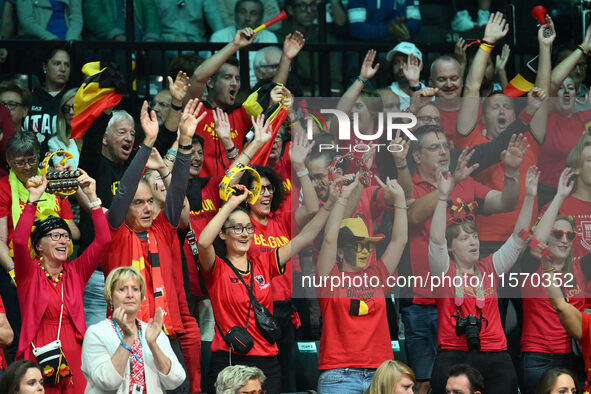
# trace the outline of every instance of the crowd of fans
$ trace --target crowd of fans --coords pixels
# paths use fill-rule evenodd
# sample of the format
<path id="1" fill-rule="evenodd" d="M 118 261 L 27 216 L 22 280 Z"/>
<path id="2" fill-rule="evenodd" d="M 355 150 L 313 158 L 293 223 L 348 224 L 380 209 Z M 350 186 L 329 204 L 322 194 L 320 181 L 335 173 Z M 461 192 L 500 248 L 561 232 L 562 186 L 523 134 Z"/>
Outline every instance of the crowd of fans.
<path id="1" fill-rule="evenodd" d="M 358 41 L 395 43 L 383 54 L 369 48 L 344 93 L 337 88 L 348 78 L 336 53 L 331 65 L 334 109 L 351 116 L 351 130 L 341 130 L 341 118 L 318 112 L 313 105 L 319 82 L 313 66 L 319 55 L 302 49 L 319 41 L 316 0 L 286 0 L 287 19 L 255 34 L 253 28 L 281 11 L 278 2 L 255 0 L 143 0 L 134 2 L 135 40 L 226 43 L 214 54 L 181 53 L 170 60 L 167 86 L 137 108 L 120 98 L 121 74 L 113 64 L 85 64 L 83 71 L 89 78 L 82 87 L 71 86 L 83 74 L 71 67 L 72 55 L 64 45 L 49 45 L 42 62 L 41 84 L 32 90 L 16 79 L 0 81 L 0 393 L 286 393 L 312 389 L 322 393 L 580 393 L 591 390 L 591 316 L 585 312 L 591 277 L 591 103 L 586 82 L 586 58 L 591 52 L 591 27 L 581 42 L 552 53 L 558 35 L 549 14 L 537 32 L 537 61 L 514 78 L 505 70 L 512 50 L 504 43 L 510 27 L 502 12 L 491 12 L 491 1 L 479 1 L 475 18 L 461 8 L 450 25 L 458 32 L 481 28 L 480 41 L 458 40 L 454 53 L 429 59 L 413 38 L 422 27 L 418 0 L 329 1 L 330 34 L 346 33 Z M 128 41 L 123 1 L 8 1 L 3 2 L 2 35 L 48 40 L 90 39 Z M 297 361 L 299 340 L 318 341 L 318 381 L 304 387 Z M 251 43 L 276 44 L 237 59 Z M 379 88 L 376 75 L 389 66 L 393 79 Z M 239 62 L 251 63 L 250 81 L 240 81 Z M 393 340 L 405 346 L 404 361 L 394 360 Z M 415 285 L 398 287 L 385 280 L 413 277 Z M 322 284 L 301 289 L 305 275 Z M 379 285 L 356 280 L 378 277 Z"/>

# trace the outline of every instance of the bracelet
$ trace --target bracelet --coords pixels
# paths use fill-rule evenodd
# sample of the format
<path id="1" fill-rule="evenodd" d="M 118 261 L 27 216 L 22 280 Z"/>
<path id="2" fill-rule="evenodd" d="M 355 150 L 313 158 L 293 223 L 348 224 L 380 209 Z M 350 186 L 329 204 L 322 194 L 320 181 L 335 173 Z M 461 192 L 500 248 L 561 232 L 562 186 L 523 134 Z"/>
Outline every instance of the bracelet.
<path id="1" fill-rule="evenodd" d="M 447 202 L 448 201 L 447 197 L 446 199 L 438 198 L 439 201 L 442 201 Z"/>
<path id="2" fill-rule="evenodd" d="M 192 144 L 185 145 L 181 145 L 179 142 L 178 147 L 179 149 L 188 150 L 192 150 Z"/>
<path id="3" fill-rule="evenodd" d="M 170 171 L 164 176 L 160 178 L 162 179 L 166 178 L 171 175 L 171 171 Z"/>
<path id="4" fill-rule="evenodd" d="M 577 46 L 577 50 L 578 49 L 585 55 L 589 55 L 589 51 L 582 46 L 582 44 L 580 44 Z"/>
<path id="5" fill-rule="evenodd" d="M 183 109 L 182 105 L 180 106 L 178 106 L 174 104 L 171 101 L 170 108 L 176 111 L 179 111 Z"/>
<path id="6" fill-rule="evenodd" d="M 177 153 L 177 150 L 175 150 L 171 148 L 169 149 L 168 149 L 166 153 L 167 155 L 169 154 L 175 157 L 176 157 Z"/>
<path id="7" fill-rule="evenodd" d="M 226 154 L 226 157 L 230 160 L 234 160 L 237 156 L 238 158 L 239 152 L 238 148 L 237 150 L 236 148 L 236 153 L 232 156 L 231 156 L 228 154 Z"/>
<path id="8" fill-rule="evenodd" d="M 169 161 L 172 163 L 174 163 L 176 159 L 176 156 L 172 156 L 172 155 L 167 154 L 162 158 Z"/>
<path id="9" fill-rule="evenodd" d="M 325 205 L 322 205 L 321 209 L 325 209 L 328 213 L 329 212 L 333 209 L 331 207 L 330 209 L 326 207 L 326 203 Z"/>
<path id="10" fill-rule="evenodd" d="M 359 75 L 356 78 L 356 79 L 364 84 L 367 84 L 368 80 L 363 78 Z"/>
<path id="11" fill-rule="evenodd" d="M 298 171 L 296 172 L 296 176 L 299 178 L 301 178 L 308 175 L 309 173 L 308 169 L 307 168 L 302 171 Z"/>
<path id="12" fill-rule="evenodd" d="M 504 178 L 512 180 L 518 183 L 519 183 L 519 175 L 515 176 L 510 176 L 505 173 L 504 176 Z"/>
<path id="13" fill-rule="evenodd" d="M 229 153 L 235 149 L 237 149 L 235 145 L 234 145 L 230 148 L 225 148 L 225 150 L 228 154 Z"/>
<path id="14" fill-rule="evenodd" d="M 392 205 L 396 208 L 407 210 L 408 210 L 408 206 L 401 206 L 394 204 Z"/>
<path id="15" fill-rule="evenodd" d="M 247 150 L 243 151 L 243 154 L 250 160 L 248 161 L 252 160 L 252 157 L 245 151 Z"/>
<path id="16" fill-rule="evenodd" d="M 494 44 L 487 43 L 486 41 L 482 40 L 482 42 L 479 47 L 481 49 L 489 54 L 493 52 L 492 51 L 494 48 Z"/>
<path id="17" fill-rule="evenodd" d="M 98 197 L 97 200 L 93 202 L 89 202 L 88 205 L 89 209 L 93 210 L 96 209 L 101 206 L 102 202 Z"/>
<path id="18" fill-rule="evenodd" d="M 403 169 L 407 167 L 407 162 L 408 161 L 404 160 L 403 164 L 399 165 L 395 163 L 395 167 L 398 169 Z"/>
<path id="19" fill-rule="evenodd" d="M 416 86 L 409 86 L 409 90 L 415 92 L 419 91 L 420 89 L 421 91 L 421 86 L 420 84 Z"/>

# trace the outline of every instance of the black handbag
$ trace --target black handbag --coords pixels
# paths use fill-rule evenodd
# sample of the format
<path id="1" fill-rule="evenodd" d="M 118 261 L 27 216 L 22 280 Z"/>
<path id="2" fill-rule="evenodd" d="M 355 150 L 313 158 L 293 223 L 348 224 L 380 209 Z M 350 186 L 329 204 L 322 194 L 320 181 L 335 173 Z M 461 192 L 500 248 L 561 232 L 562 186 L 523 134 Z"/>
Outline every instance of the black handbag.
<path id="1" fill-rule="evenodd" d="M 224 262 L 230 267 L 245 287 L 250 298 L 250 300 L 254 308 L 256 325 L 264 338 L 271 344 L 273 344 L 279 340 L 281 336 L 281 329 L 279 324 L 275 318 L 269 310 L 257 300 L 252 291 L 254 274 L 252 264 L 251 267 L 251 285 L 249 289 L 242 277 L 235 267 L 226 259 L 224 258 Z"/>
<path id="2" fill-rule="evenodd" d="M 247 330 L 249 321 L 251 306 L 252 308 L 252 300 L 251 300 L 248 307 L 246 323 L 245 327 L 238 326 L 234 326 L 224 335 L 217 321 L 215 323 L 223 339 L 230 348 L 230 354 L 232 350 L 233 350 L 241 354 L 247 354 L 251 350 L 254 345 L 254 341 L 250 335 Z M 251 285 L 253 284 L 251 280 Z"/>

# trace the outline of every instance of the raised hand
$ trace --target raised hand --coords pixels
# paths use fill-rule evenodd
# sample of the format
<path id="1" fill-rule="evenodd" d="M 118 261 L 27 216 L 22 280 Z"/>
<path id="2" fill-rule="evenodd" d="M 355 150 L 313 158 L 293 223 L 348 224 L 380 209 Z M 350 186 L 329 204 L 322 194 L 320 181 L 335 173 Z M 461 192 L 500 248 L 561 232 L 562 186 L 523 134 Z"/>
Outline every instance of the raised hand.
<path id="1" fill-rule="evenodd" d="M 506 150 L 501 152 L 501 160 L 507 169 L 511 169 L 517 171 L 522 162 L 525 155 L 530 146 L 527 142 L 527 137 L 524 137 L 522 133 L 518 135 L 513 135 L 511 138 Z"/>
<path id="2" fill-rule="evenodd" d="M 343 184 L 349 179 L 344 176 L 340 176 L 335 179 L 329 186 L 329 196 L 326 203 L 323 205 L 330 210 L 334 205 L 340 196 L 341 191 Z"/>
<path id="3" fill-rule="evenodd" d="M 390 34 L 398 41 L 410 41 L 411 37 L 409 32 L 405 24 L 405 18 L 399 18 L 392 22 L 391 22 L 388 28 Z"/>
<path id="4" fill-rule="evenodd" d="M 152 148 L 152 150 L 149 157 L 145 167 L 148 169 L 153 170 L 157 170 L 165 168 L 166 166 L 160 154 L 156 148 Z"/>
<path id="5" fill-rule="evenodd" d="M 237 31 L 234 37 L 233 42 L 234 46 L 238 49 L 245 47 L 249 45 L 253 42 L 256 35 L 251 27 L 247 27 Z"/>
<path id="6" fill-rule="evenodd" d="M 378 63 L 374 66 L 373 66 L 376 56 L 377 51 L 370 49 L 366 54 L 360 70 L 360 77 L 366 80 L 373 78 L 377 72 L 379 68 L 380 64 Z"/>
<path id="7" fill-rule="evenodd" d="M 534 114 L 543 104 L 547 97 L 547 93 L 542 89 L 538 87 L 534 87 L 528 92 L 527 99 L 527 104 L 526 109 L 530 114 Z"/>
<path id="8" fill-rule="evenodd" d="M 204 110 L 203 105 L 198 99 L 193 99 L 188 102 L 183 111 L 179 125 L 179 128 L 182 136 L 186 136 L 190 138 L 195 134 L 198 124 L 203 120 L 206 115 L 206 111 Z"/>
<path id="9" fill-rule="evenodd" d="M 189 89 L 190 85 L 190 79 L 185 72 L 179 71 L 173 83 L 171 76 L 168 76 L 169 88 L 173 100 L 174 100 L 180 103 L 183 101 Z"/>
<path id="10" fill-rule="evenodd" d="M 411 86 L 418 86 L 419 84 L 420 72 L 422 68 L 422 62 L 415 56 L 411 54 L 407 56 L 407 62 L 402 65 L 403 72 L 405 77 L 408 81 Z"/>
<path id="11" fill-rule="evenodd" d="M 505 18 L 501 12 L 497 12 L 490 15 L 489 20 L 485 28 L 484 35 L 483 39 L 488 42 L 494 44 L 499 40 L 505 37 L 509 29 L 509 26 L 506 22 Z"/>
<path id="12" fill-rule="evenodd" d="M 312 149 L 314 145 L 314 141 L 308 141 L 305 133 L 301 132 L 297 132 L 292 135 L 292 141 L 289 152 L 291 162 L 294 167 L 298 167 L 302 170 L 305 169 L 305 161 L 307 157 Z"/>
<path id="13" fill-rule="evenodd" d="M 295 31 L 295 32 L 286 36 L 284 40 L 283 47 L 283 53 L 288 59 L 293 60 L 301 50 L 305 43 L 305 39 L 302 33 Z"/>
<path id="14" fill-rule="evenodd" d="M 589 25 L 588 25 L 586 30 L 584 39 L 581 45 L 587 50 L 591 49 L 591 24 Z"/>
<path id="15" fill-rule="evenodd" d="M 91 177 L 82 168 L 77 169 L 83 174 L 76 178 L 83 193 L 90 198 L 96 196 L 96 181 Z"/>
<path id="16" fill-rule="evenodd" d="M 471 158 L 474 153 L 474 150 L 469 150 L 467 146 L 461 153 L 458 159 L 455 171 L 454 171 L 452 179 L 454 185 L 466 179 L 479 165 L 478 163 L 474 164 L 469 167 L 467 165 Z"/>
<path id="17" fill-rule="evenodd" d="M 155 312 L 154 318 L 151 318 L 146 329 L 145 336 L 146 342 L 150 345 L 155 344 L 157 339 L 159 335 L 162 330 L 163 312 L 161 308 L 158 308 Z"/>
<path id="18" fill-rule="evenodd" d="M 437 187 L 441 196 L 448 198 L 453 188 L 455 183 L 453 177 L 449 171 L 442 173 L 440 170 L 437 179 Z"/>
<path id="19" fill-rule="evenodd" d="M 264 146 L 272 137 L 272 129 L 270 124 L 271 122 L 267 119 L 265 122 L 265 117 L 263 114 L 259 114 L 256 119 L 251 116 L 251 122 L 254 128 L 255 136 L 253 142 L 260 146 Z"/>
<path id="20" fill-rule="evenodd" d="M 157 117 L 155 111 L 148 111 L 148 102 L 144 101 L 142 106 L 140 118 L 140 122 L 145 134 L 145 142 L 147 146 L 152 146 L 156 139 L 158 134 L 159 128 Z"/>
<path id="21" fill-rule="evenodd" d="M 216 108 L 213 112 L 213 116 L 215 125 L 215 131 L 219 138 L 223 140 L 231 139 L 231 128 L 229 120 L 227 113 L 220 108 Z"/>
<path id="22" fill-rule="evenodd" d="M 525 187 L 526 195 L 534 198 L 537 194 L 537 190 L 539 178 L 541 173 L 537 166 L 533 165 L 528 168 L 526 175 L 525 183 Z"/>
<path id="23" fill-rule="evenodd" d="M 538 28 L 538 40 L 541 45 L 551 46 L 556 37 L 556 33 L 554 25 L 549 15 L 545 15 L 545 21 L 546 23 Z M 547 37 L 544 35 L 544 31 L 549 28 L 552 33 L 551 35 Z"/>
<path id="24" fill-rule="evenodd" d="M 48 183 L 46 177 L 38 175 L 32 177 L 28 179 L 26 183 L 26 187 L 29 192 L 29 201 L 38 201 L 41 197 L 43 193 L 44 193 Z"/>
<path id="25" fill-rule="evenodd" d="M 495 68 L 495 72 L 497 73 L 502 70 L 504 70 L 508 61 L 510 53 L 510 48 L 508 44 L 504 44 L 502 48 L 502 50 L 501 55 L 496 54 Z"/>
<path id="26" fill-rule="evenodd" d="M 386 183 L 382 182 L 378 176 L 374 176 L 379 185 L 383 188 L 385 193 L 384 198 L 385 201 L 393 201 L 394 205 L 405 204 L 401 206 L 406 206 L 405 200 L 405 196 L 404 191 L 396 179 L 391 179 L 387 176 Z"/>
<path id="27" fill-rule="evenodd" d="M 466 41 L 461 37 L 456 41 L 454 49 L 454 54 L 459 63 L 465 67 L 467 63 L 466 49 L 467 47 Z"/>
<path id="28" fill-rule="evenodd" d="M 240 194 L 232 193 L 229 198 L 227 203 L 234 207 L 237 207 L 242 203 L 248 198 L 249 192 L 248 188 L 244 185 L 239 184 L 232 187 L 235 188 L 233 189 L 243 192 Z"/>
<path id="29" fill-rule="evenodd" d="M 340 198 L 347 200 L 353 191 L 359 184 L 359 174 L 358 172 L 355 176 L 354 180 L 350 184 L 342 186 L 341 191 Z M 352 174 L 345 176 L 345 181 L 351 179 Z"/>
<path id="30" fill-rule="evenodd" d="M 563 199 L 570 195 L 574 187 L 575 182 L 574 181 L 573 176 L 575 176 L 575 172 L 571 168 L 567 167 L 561 173 L 558 183 L 556 195 L 562 199 Z"/>
<path id="31" fill-rule="evenodd" d="M 377 148 L 377 144 L 373 144 L 369 144 L 370 149 L 363 153 L 362 156 L 362 160 L 370 170 L 372 168 Z"/>
<path id="32" fill-rule="evenodd" d="M 389 149 L 393 157 L 396 165 L 401 165 L 404 161 L 405 163 L 411 142 L 410 140 L 406 140 L 401 136 L 402 132 L 398 130 L 394 139 L 390 143 L 390 148 Z"/>
<path id="33" fill-rule="evenodd" d="M 426 87 L 411 95 L 409 110 L 414 113 L 416 113 L 424 106 L 431 102 L 432 102 L 432 97 L 434 97 L 439 90 L 438 88 Z"/>

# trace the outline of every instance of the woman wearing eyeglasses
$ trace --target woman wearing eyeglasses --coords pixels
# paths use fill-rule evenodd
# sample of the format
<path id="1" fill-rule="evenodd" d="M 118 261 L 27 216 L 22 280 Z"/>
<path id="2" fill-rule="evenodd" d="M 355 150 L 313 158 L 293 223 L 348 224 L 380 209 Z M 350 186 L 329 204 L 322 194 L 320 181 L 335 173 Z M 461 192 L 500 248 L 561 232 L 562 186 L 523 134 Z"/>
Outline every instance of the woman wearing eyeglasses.
<path id="1" fill-rule="evenodd" d="M 90 276 L 107 252 L 111 239 L 107 222 L 96 193 L 95 181 L 82 170 L 83 174 L 77 179 L 81 189 L 92 206 L 92 215 L 96 237 L 93 242 L 83 254 L 72 262 L 68 262 L 69 251 L 72 246 L 70 229 L 64 220 L 50 215 L 44 220 L 36 222 L 34 230 L 32 230 L 35 214 L 45 193 L 47 182 L 45 177 L 35 176 L 27 180 L 28 198 L 14 234 L 14 252 L 15 268 L 18 285 L 17 289 L 22 318 L 22 326 L 16 357 L 41 362 L 34 354 L 34 349 L 42 348 L 59 338 L 65 361 L 61 358 L 54 364 L 42 365 L 46 393 L 84 393 L 86 382 L 81 370 L 81 360 L 82 342 L 86 329 L 82 299 L 84 288 Z M 32 254 L 29 248 L 29 238 L 34 250 Z"/>
<path id="2" fill-rule="evenodd" d="M 206 385 L 208 393 L 215 393 L 214 384 L 217 374 L 229 364 L 229 351 L 232 363 L 259 367 L 267 375 L 266 388 L 270 394 L 281 393 L 281 373 L 277 355 L 278 351 L 276 343 L 271 344 L 264 338 L 255 321 L 255 315 L 246 287 L 251 288 L 255 298 L 272 313 L 273 309 L 271 289 L 271 279 L 284 273 L 286 263 L 307 245 L 313 241 L 323 226 L 334 203 L 335 198 L 329 201 L 302 230 L 301 232 L 279 248 L 254 255 L 249 254 L 253 240 L 255 228 L 248 213 L 242 206 L 248 195 L 248 189 L 243 185 L 237 185 L 238 194 L 233 194 L 202 231 L 198 239 L 199 260 L 211 301 L 216 323 L 216 331 L 211 347 L 211 362 Z M 231 349 L 223 338 L 233 326 L 245 328 L 255 344 L 244 356 Z M 215 239 L 219 240 L 214 248 Z"/>
<path id="3" fill-rule="evenodd" d="M 573 263 L 573 243 L 577 236 L 577 227 L 573 218 L 560 213 L 560 208 L 563 202 L 571 193 L 574 183 L 571 179 L 574 173 L 570 168 L 566 168 L 562 173 L 558 182 L 556 194 L 533 232 L 534 237 L 547 245 L 548 252 L 533 249 L 537 257 L 527 252 L 521 263 L 522 271 L 542 277 L 557 273 L 563 280 L 563 292 L 569 303 L 578 311 L 583 311 L 585 302 L 581 286 L 588 281 L 587 277 L 591 278 L 591 270 L 586 270 L 581 262 Z M 570 335 L 562 326 L 559 319 L 547 297 L 545 285 L 533 286 L 532 280 L 525 280 L 522 287 L 523 307 L 523 325 L 521 343 L 522 356 L 521 365 L 521 389 L 524 394 L 534 394 L 536 387 L 536 383 L 546 370 L 555 367 L 567 368 L 573 370 L 577 369 L 576 358 L 573 352 Z"/>
<path id="4" fill-rule="evenodd" d="M 57 119 L 57 134 L 50 138 L 48 144 L 50 153 L 59 150 L 64 150 L 72 154 L 74 157 L 68 160 L 67 165 L 70 165 L 72 170 L 78 168 L 82 139 L 70 139 L 71 131 L 71 122 L 74 116 L 74 99 L 78 89 L 71 89 L 65 92 L 60 103 Z M 55 155 L 52 158 L 54 166 L 58 166 L 62 157 Z"/>
<path id="5" fill-rule="evenodd" d="M 434 289 L 438 314 L 438 343 L 439 351 L 434 363 L 431 383 L 434 394 L 445 393 L 446 376 L 445 371 L 451 366 L 460 362 L 471 364 L 484 375 L 486 392 L 503 393 L 517 393 L 517 377 L 510 357 L 507 351 L 507 344 L 500 317 L 497 292 L 503 275 L 507 273 L 516 262 L 525 243 L 518 235 L 520 231 L 529 228 L 539 174 L 536 166 L 528 168 L 526 179 L 526 195 L 512 234 L 499 250 L 479 260 L 480 244 L 477 225 L 469 216 L 470 210 L 466 203 L 451 208 L 452 220 L 447 220 L 449 196 L 453 188 L 451 174 L 441 174 L 438 181 L 439 197 L 430 227 L 429 260 L 431 275 L 447 279 Z"/>

